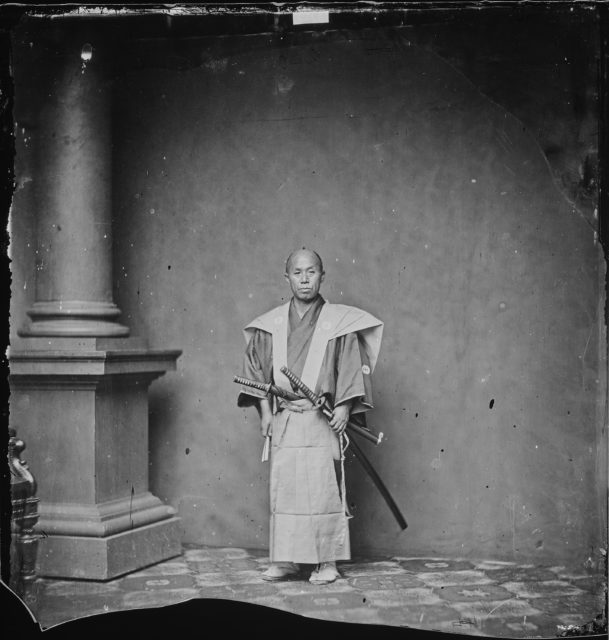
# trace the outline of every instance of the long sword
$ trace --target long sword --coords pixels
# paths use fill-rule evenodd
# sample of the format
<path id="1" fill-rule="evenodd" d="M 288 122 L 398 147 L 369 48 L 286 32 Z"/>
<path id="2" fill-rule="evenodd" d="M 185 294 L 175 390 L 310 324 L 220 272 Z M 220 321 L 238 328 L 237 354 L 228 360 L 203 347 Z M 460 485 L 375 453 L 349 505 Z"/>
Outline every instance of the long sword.
<path id="1" fill-rule="evenodd" d="M 263 391 L 267 395 L 271 394 L 285 399 L 289 401 L 298 400 L 302 398 L 295 393 L 281 388 L 271 383 L 263 383 L 238 376 L 234 376 L 232 380 L 236 383 Z"/>
<path id="2" fill-rule="evenodd" d="M 234 375 L 233 381 L 239 384 L 260 390 L 267 394 L 275 395 L 283 398 L 287 400 L 295 400 L 302 399 L 301 396 L 270 383 L 263 383 Z M 376 445 L 380 444 L 383 437 L 383 433 L 377 434 L 350 421 L 347 426 L 352 431 Z M 319 405 L 324 403 L 326 399 L 315 396 L 318 400 L 311 400 L 317 407 L 321 408 L 327 418 L 332 418 L 332 411 L 329 407 Z M 305 388 L 312 393 L 308 387 Z"/>
<path id="3" fill-rule="evenodd" d="M 301 379 L 285 366 L 280 369 L 295 387 L 301 391 L 316 407 L 318 407 L 329 420 L 333 418 L 333 409 L 325 397 L 314 393 L 308 386 L 303 383 Z M 367 439 L 377 445 L 381 443 L 383 436 L 382 431 L 378 435 L 369 430 L 361 427 L 349 420 L 347 426 L 350 430 Z"/>
<path id="4" fill-rule="evenodd" d="M 355 441 L 351 440 L 351 444 L 354 454 L 358 459 L 372 480 L 384 499 L 402 530 L 406 529 L 408 525 L 396 502 L 372 465 L 359 446 Z M 281 371 L 292 383 L 299 390 L 315 405 L 320 408 L 327 418 L 331 418 L 333 414 L 330 404 L 324 396 L 320 396 L 316 394 L 307 386 L 291 371 L 287 367 L 283 366 Z M 366 432 L 364 429 L 358 427 L 358 431 L 351 429 L 360 435 L 359 431 Z M 356 427 L 358 426 L 348 421 L 348 426 Z"/>

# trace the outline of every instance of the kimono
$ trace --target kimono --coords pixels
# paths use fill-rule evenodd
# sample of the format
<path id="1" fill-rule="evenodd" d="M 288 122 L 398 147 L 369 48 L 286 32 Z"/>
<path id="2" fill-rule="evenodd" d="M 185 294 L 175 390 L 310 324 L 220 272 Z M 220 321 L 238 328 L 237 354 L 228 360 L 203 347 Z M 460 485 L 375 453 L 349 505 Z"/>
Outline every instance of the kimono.
<path id="1" fill-rule="evenodd" d="M 287 408 L 281 401 L 273 403 L 273 419 L 271 437 L 270 504 L 270 558 L 272 562 L 290 562 L 308 564 L 351 559 L 343 464 L 335 464 L 343 461 L 346 438 L 335 435 L 322 413 L 304 398 L 296 402 L 303 409 L 302 413 Z M 383 323 L 366 312 L 354 307 L 330 304 L 319 295 L 301 319 L 291 301 L 255 319 L 244 330 L 247 346 L 242 373 L 243 377 L 265 383 L 271 381 L 282 388 L 295 391 L 290 382 L 280 371 L 281 366 L 286 366 L 319 395 L 325 395 L 334 406 L 351 400 L 351 415 L 358 414 L 361 418 L 372 406 L 372 388 L 370 376 L 376 363 L 382 337 Z M 253 406 L 265 393 L 243 386 L 238 399 L 238 406 Z"/>

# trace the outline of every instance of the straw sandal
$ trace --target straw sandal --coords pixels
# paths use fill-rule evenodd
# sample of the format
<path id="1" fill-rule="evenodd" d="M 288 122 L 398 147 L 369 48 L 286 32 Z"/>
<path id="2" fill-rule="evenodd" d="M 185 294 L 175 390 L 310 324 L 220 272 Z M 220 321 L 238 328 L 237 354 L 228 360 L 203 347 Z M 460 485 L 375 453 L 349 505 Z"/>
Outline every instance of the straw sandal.
<path id="1" fill-rule="evenodd" d="M 284 580 L 299 573 L 300 569 L 298 565 L 290 562 L 278 562 L 272 564 L 261 576 L 263 580 L 272 582 Z"/>
<path id="2" fill-rule="evenodd" d="M 334 563 L 326 562 L 318 565 L 312 573 L 310 577 L 309 582 L 316 585 L 320 585 L 329 584 L 341 577 Z"/>

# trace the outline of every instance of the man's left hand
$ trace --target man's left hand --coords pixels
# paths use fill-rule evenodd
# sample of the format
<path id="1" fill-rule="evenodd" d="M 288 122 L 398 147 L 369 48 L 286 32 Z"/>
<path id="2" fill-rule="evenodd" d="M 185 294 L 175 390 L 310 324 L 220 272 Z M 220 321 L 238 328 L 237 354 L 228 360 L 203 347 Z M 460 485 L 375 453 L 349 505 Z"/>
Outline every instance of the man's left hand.
<path id="1" fill-rule="evenodd" d="M 350 413 L 350 408 L 349 404 L 342 404 L 334 408 L 333 412 L 333 416 L 329 423 L 331 428 L 337 435 L 341 435 L 345 431 L 349 417 Z"/>

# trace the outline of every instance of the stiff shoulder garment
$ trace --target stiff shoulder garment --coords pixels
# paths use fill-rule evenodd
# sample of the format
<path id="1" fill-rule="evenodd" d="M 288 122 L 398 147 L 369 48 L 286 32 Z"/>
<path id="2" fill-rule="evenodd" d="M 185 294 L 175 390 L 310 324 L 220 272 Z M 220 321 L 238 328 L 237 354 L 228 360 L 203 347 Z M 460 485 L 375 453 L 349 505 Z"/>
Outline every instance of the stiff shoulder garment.
<path id="1" fill-rule="evenodd" d="M 271 381 L 282 388 L 291 389 L 291 384 L 280 371 L 281 366 L 286 365 L 308 386 L 318 394 L 325 394 L 334 405 L 352 399 L 352 414 L 363 413 L 372 407 L 372 386 L 370 377 L 376 366 L 383 333 L 383 323 L 372 315 L 360 309 L 345 305 L 328 303 L 320 295 L 317 301 L 300 320 L 291 301 L 256 318 L 245 327 L 244 336 L 248 346 L 242 372 L 244 377 L 265 383 Z M 265 394 L 244 386 L 238 400 L 239 406 L 249 406 Z"/>

